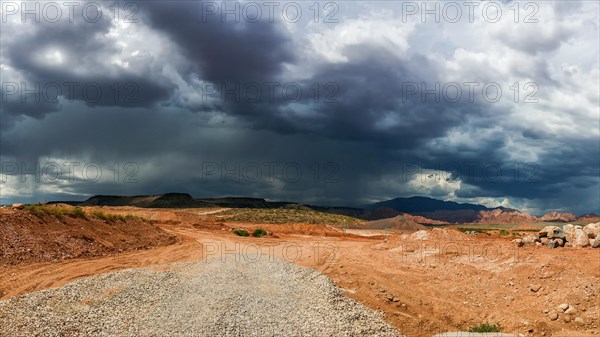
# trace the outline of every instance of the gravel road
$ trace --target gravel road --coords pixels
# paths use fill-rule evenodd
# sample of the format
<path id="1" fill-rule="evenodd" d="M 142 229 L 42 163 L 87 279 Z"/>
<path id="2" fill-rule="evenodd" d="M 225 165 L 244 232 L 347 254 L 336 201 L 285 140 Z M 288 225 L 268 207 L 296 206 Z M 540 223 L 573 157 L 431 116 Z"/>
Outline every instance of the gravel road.
<path id="1" fill-rule="evenodd" d="M 327 277 L 311 269 L 303 268 L 281 260 L 270 260 L 262 255 L 256 263 L 252 257 L 247 256 L 236 263 L 234 258 L 165 265 L 152 268 L 134 269 L 82 279 L 59 288 L 40 291 L 0 302 L 0 336 L 250 336 L 400 336 L 395 329 L 384 322 L 379 314 L 344 296 Z"/>

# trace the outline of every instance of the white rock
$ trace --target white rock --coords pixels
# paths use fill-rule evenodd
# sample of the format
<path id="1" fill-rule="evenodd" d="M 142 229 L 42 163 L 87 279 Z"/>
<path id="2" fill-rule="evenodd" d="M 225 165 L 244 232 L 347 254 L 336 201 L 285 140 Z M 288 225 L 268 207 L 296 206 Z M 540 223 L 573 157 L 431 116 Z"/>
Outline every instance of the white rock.
<path id="1" fill-rule="evenodd" d="M 587 233 L 582 230 L 584 229 L 578 228 L 575 229 L 575 234 L 574 241 L 572 242 L 574 247 L 586 247 L 590 245 L 590 241 Z"/>
<path id="2" fill-rule="evenodd" d="M 596 238 L 600 233 L 600 222 L 596 223 L 591 223 L 582 228 L 587 233 L 590 238 Z"/>
<path id="3" fill-rule="evenodd" d="M 598 234 L 598 236 L 593 240 L 594 241 L 590 240 L 590 245 L 591 243 L 592 248 L 600 248 L 600 234 Z"/>
<path id="4" fill-rule="evenodd" d="M 566 241 L 570 243 L 574 241 L 575 237 L 575 226 L 571 225 L 573 224 L 568 224 L 564 226 L 563 225 L 563 229 L 565 236 Z"/>

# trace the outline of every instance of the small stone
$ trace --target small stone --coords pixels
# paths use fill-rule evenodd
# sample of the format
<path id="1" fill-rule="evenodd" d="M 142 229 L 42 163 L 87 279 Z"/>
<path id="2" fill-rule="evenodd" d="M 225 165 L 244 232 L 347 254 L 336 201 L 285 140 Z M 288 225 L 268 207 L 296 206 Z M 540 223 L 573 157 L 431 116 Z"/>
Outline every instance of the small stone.
<path id="1" fill-rule="evenodd" d="M 568 306 L 570 307 L 565 311 L 566 314 L 573 315 L 577 314 L 577 312 L 578 312 L 576 308 L 572 306 Z"/>
<path id="2" fill-rule="evenodd" d="M 556 308 L 560 311 L 563 312 L 565 311 L 570 307 L 569 304 L 565 303 L 561 304 Z"/>
<path id="3" fill-rule="evenodd" d="M 583 318 L 579 317 L 576 317 L 574 320 L 574 322 L 581 325 L 582 324 L 584 324 L 584 322 Z"/>
<path id="4" fill-rule="evenodd" d="M 537 292 L 541 289 L 541 285 L 537 284 L 538 285 L 530 285 L 529 289 L 533 292 Z"/>
<path id="5" fill-rule="evenodd" d="M 551 311 L 548 315 L 549 319 L 553 321 L 557 320 L 559 316 L 557 312 L 553 310 L 554 311 Z"/>
<path id="6" fill-rule="evenodd" d="M 566 324 L 567 323 L 571 322 L 571 316 L 569 315 L 565 315 L 563 316 L 563 320 Z"/>

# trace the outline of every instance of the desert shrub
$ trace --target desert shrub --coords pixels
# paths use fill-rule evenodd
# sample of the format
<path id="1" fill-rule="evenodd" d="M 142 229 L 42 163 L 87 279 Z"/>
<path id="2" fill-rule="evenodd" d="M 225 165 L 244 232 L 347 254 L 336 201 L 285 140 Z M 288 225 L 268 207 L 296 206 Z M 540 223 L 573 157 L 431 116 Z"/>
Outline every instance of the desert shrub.
<path id="1" fill-rule="evenodd" d="M 260 228 L 258 228 L 253 231 L 252 236 L 257 237 L 261 237 L 266 235 L 269 233 L 265 230 Z"/>
<path id="2" fill-rule="evenodd" d="M 93 216 L 102 220 L 113 223 L 117 221 L 126 222 L 130 220 L 139 220 L 147 222 L 151 222 L 150 221 L 144 218 L 137 216 L 129 214 L 125 215 L 117 214 L 108 214 L 98 210 L 92 213 Z"/>
<path id="3" fill-rule="evenodd" d="M 104 212 L 96 210 L 91 214 L 95 217 L 105 221 L 111 221 L 110 215 L 104 213 Z"/>
<path id="4" fill-rule="evenodd" d="M 469 329 L 469 332 L 481 333 L 490 332 L 501 332 L 499 324 L 484 323 L 477 326 L 473 327 Z"/>
<path id="5" fill-rule="evenodd" d="M 82 208 L 79 207 L 70 209 L 61 207 L 52 207 L 44 205 L 28 205 L 24 208 L 33 214 L 39 217 L 46 215 L 51 215 L 56 217 L 60 219 L 64 216 L 67 215 L 75 217 L 85 217 L 85 213 Z"/>
<path id="6" fill-rule="evenodd" d="M 86 216 L 85 212 L 81 207 L 77 207 L 73 210 L 72 214 L 77 217 L 85 218 Z"/>
<path id="7" fill-rule="evenodd" d="M 504 236 L 508 236 L 510 234 L 509 231 L 505 230 L 506 229 L 502 229 L 499 231 L 499 235 Z"/>
<path id="8" fill-rule="evenodd" d="M 40 217 L 46 214 L 47 214 L 42 206 L 38 205 L 27 205 L 26 204 L 25 209 L 36 216 Z"/>
<path id="9" fill-rule="evenodd" d="M 248 231 L 244 229 L 240 229 L 238 228 L 233 230 L 233 233 L 239 236 L 247 237 L 249 236 L 249 232 Z"/>

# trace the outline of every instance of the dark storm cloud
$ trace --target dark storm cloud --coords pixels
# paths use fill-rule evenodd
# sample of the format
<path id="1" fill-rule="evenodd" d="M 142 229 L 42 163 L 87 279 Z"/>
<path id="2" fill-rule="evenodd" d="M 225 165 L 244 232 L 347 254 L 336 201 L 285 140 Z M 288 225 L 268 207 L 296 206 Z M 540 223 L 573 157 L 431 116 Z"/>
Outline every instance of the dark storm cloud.
<path id="1" fill-rule="evenodd" d="M 203 18 L 201 2 L 139 2 L 141 23 L 157 34 L 163 34 L 177 47 L 170 52 L 186 61 L 175 60 L 170 75 L 182 77 L 192 92 L 204 89 L 193 85 L 195 79 L 221 85 L 263 84 L 267 82 L 296 83 L 306 90 L 314 83 L 320 84 L 319 99 L 309 94 L 294 100 L 284 99 L 281 85 L 275 89 L 273 101 L 264 95 L 255 101 L 229 98 L 215 102 L 189 102 L 182 85 L 161 77 L 165 70 L 139 72 L 114 67 L 106 61 L 122 48 L 105 36 L 113 25 L 109 20 L 94 24 L 51 24 L 36 26 L 34 31 L 11 43 L 3 56 L 29 83 L 51 81 L 96 82 L 108 93 L 112 83 L 137 83 L 140 95 L 138 101 L 127 103 L 110 101 L 110 96 L 91 104 L 78 93 L 66 97 L 76 101 L 53 104 L 24 105 L 14 100 L 4 105 L 8 115 L 3 115 L 2 155 L 5 160 L 34 161 L 45 156 L 73 158 L 100 163 L 105 167 L 116 161 L 122 163 L 132 162 L 139 166 L 140 179 L 136 184 L 95 183 L 85 180 L 73 180 L 62 191 L 75 194 L 139 194 L 177 191 L 199 196 L 243 195 L 333 205 L 359 205 L 370 199 L 389 198 L 415 192 L 406 182 L 421 169 L 452 172 L 448 179 L 466 184 L 454 194 L 463 198 L 500 197 L 551 200 L 546 205 L 555 205 L 563 190 L 568 190 L 569 200 L 561 200 L 575 209 L 592 210 L 589 202 L 578 208 L 572 197 L 577 189 L 587 191 L 598 183 L 600 152 L 597 137 L 580 139 L 557 136 L 529 125 L 508 126 L 514 107 L 486 102 L 481 96 L 469 102 L 466 92 L 457 103 L 423 91 L 422 85 L 431 90 L 437 82 L 444 86 L 444 64 L 415 50 L 402 59 L 375 43 L 363 42 L 351 45 L 342 51 L 347 62 L 310 61 L 310 75 L 295 79 L 285 66 L 303 64 L 291 33 L 279 22 L 232 23 L 222 21 L 220 15 Z M 257 164 L 262 167 L 262 178 L 257 181 L 232 182 L 231 174 L 222 179 L 221 169 L 206 179 L 206 163 L 232 167 Z M 303 170 L 302 180 L 268 180 L 266 162 L 280 164 L 297 163 Z M 34 57 L 33 51 L 54 48 L 68 51 L 71 64 L 48 66 Z M 547 62 L 538 61 L 532 69 L 516 69 L 515 73 L 532 75 L 538 82 L 560 89 L 561 83 L 552 78 Z M 515 142 L 517 147 L 542 149 L 532 165 L 508 159 Z M 517 41 L 504 40 L 508 44 L 530 54 L 557 49 L 555 44 L 545 40 L 527 50 Z M 486 69 L 464 69 L 464 81 L 473 80 Z M 448 191 L 437 185 L 429 190 L 430 195 L 442 198 Z M 328 163 L 335 164 L 334 180 L 327 181 L 322 174 L 331 173 Z M 470 141 L 452 142 L 453 132 Z M 499 177 L 494 171 L 496 164 L 503 170 Z M 24 119 L 24 115 L 41 118 L 36 120 Z M 79 65 L 85 72 L 71 71 Z"/>
<path id="2" fill-rule="evenodd" d="M 141 3 L 142 12 L 147 14 L 148 23 L 154 28 L 169 34 L 192 63 L 196 65 L 201 77 L 206 80 L 215 82 L 226 81 L 232 81 L 261 82 L 273 80 L 280 74 L 283 64 L 294 61 L 291 42 L 284 32 L 280 24 L 261 21 L 250 23 L 237 22 L 233 19 L 224 21 L 220 15 L 203 15 L 203 1 L 173 3 L 169 2 L 150 1 Z"/>
<path id="3" fill-rule="evenodd" d="M 83 20 L 49 22 L 42 20 L 38 23 L 17 23 L 8 25 L 15 37 L 6 41 L 3 50 L 3 61 L 23 77 L 11 79 L 9 72 L 4 72 L 2 89 L 3 107 L 7 125 L 17 116 L 24 115 L 36 118 L 43 118 L 45 114 L 59 110 L 61 103 L 60 99 L 70 101 L 76 100 L 85 102 L 89 106 L 123 106 L 127 107 L 150 106 L 169 97 L 174 87 L 165 84 L 160 78 L 153 78 L 147 73 L 140 73 L 117 67 L 108 61 L 122 50 L 115 40 L 108 36 L 113 24 L 110 17 L 106 15 L 96 22 L 87 22 Z M 19 31 L 27 31 L 26 35 Z"/>

